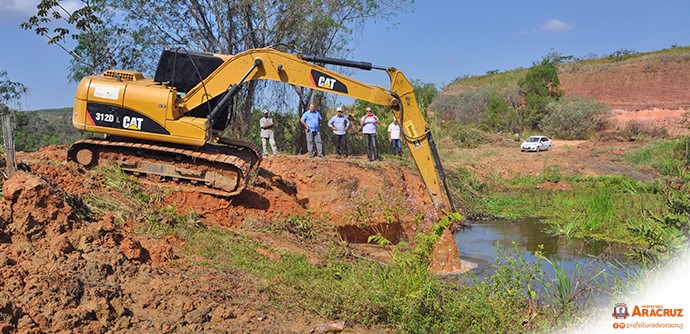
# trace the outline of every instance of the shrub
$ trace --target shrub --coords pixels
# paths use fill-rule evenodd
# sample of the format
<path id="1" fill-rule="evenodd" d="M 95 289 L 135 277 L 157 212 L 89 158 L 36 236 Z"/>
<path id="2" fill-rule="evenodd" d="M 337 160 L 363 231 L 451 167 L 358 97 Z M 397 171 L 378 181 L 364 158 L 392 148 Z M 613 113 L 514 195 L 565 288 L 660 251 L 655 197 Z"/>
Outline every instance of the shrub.
<path id="1" fill-rule="evenodd" d="M 443 122 L 434 122 L 431 124 L 434 135 L 437 140 L 441 140 L 443 138 L 450 138 L 457 147 L 468 148 L 475 148 L 482 144 L 489 143 L 489 139 L 478 130 L 469 126 L 463 125 L 455 121 L 449 121 Z"/>
<path id="2" fill-rule="evenodd" d="M 17 112 L 15 116 L 16 127 L 15 134 L 15 146 L 17 151 L 24 151 L 28 152 L 35 151 L 42 146 L 51 145 L 70 144 L 77 140 L 90 136 L 90 133 L 80 131 L 71 126 L 71 108 L 51 110 L 23 112 Z"/>
<path id="3" fill-rule="evenodd" d="M 629 121 L 622 130 L 619 131 L 619 135 L 629 141 L 634 141 L 639 139 L 650 138 L 668 138 L 669 136 L 667 129 L 658 127 L 652 125 L 646 124 L 636 121 Z"/>
<path id="4" fill-rule="evenodd" d="M 688 166 L 690 165 L 690 137 L 686 136 L 674 140 L 664 141 L 638 149 L 631 151 L 625 155 L 626 160 L 637 165 L 648 166 L 653 168 L 663 175 L 682 178 L 687 177 Z"/>
<path id="5" fill-rule="evenodd" d="M 489 107 L 490 101 L 492 97 L 500 96 L 497 90 L 494 86 L 490 85 L 457 95 L 442 95 L 436 98 L 428 108 L 436 113 L 444 121 L 452 120 L 458 123 L 466 125 L 479 125 L 482 119 L 484 114 Z"/>
<path id="6" fill-rule="evenodd" d="M 547 107 L 551 102 L 556 101 L 563 95 L 560 85 L 560 81 L 558 77 L 558 65 L 568 58 L 553 51 L 544 57 L 539 63 L 535 63 L 528 71 L 525 77 L 518 82 L 524 101 L 524 106 L 520 111 L 521 113 L 522 123 L 532 129 L 536 129 L 541 123 L 544 117 L 548 115 L 549 111 Z"/>
<path id="7" fill-rule="evenodd" d="M 540 126 L 542 130 L 552 136 L 564 139 L 587 139 L 592 136 L 595 132 L 603 128 L 605 124 L 607 115 L 610 111 L 609 107 L 591 100 L 580 97 L 574 97 L 552 102 L 547 107 L 549 112 L 544 118 Z"/>
<path id="8" fill-rule="evenodd" d="M 512 107 L 507 103 L 495 97 L 490 97 L 489 107 L 481 122 L 482 127 L 487 130 L 500 132 L 505 131 L 515 132 L 517 124 L 517 116 Z"/>

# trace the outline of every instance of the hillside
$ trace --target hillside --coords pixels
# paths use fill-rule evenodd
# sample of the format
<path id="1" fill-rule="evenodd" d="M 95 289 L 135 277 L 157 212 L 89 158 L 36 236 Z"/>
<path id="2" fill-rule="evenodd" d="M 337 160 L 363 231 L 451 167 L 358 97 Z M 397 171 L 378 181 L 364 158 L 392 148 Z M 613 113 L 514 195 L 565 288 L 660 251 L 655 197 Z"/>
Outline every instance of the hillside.
<path id="1" fill-rule="evenodd" d="M 663 109 L 673 110 L 690 108 L 690 47 L 686 47 L 638 55 L 625 60 L 595 61 L 581 61 L 563 65 L 558 69 L 562 87 L 567 95 L 579 95 L 593 98 L 616 109 L 628 110 Z"/>
<path id="2" fill-rule="evenodd" d="M 564 96 L 582 96 L 592 98 L 611 107 L 613 118 L 617 125 L 624 126 L 629 122 L 638 121 L 655 126 L 665 128 L 672 134 L 688 133 L 683 114 L 690 109 L 690 47 L 680 47 L 654 52 L 637 54 L 627 57 L 580 60 L 560 65 L 558 74 Z M 503 86 L 516 85 L 518 80 L 526 75 L 526 69 L 522 68 L 502 73 L 466 78 L 455 81 L 443 89 L 442 95 L 457 95 L 489 84 Z"/>

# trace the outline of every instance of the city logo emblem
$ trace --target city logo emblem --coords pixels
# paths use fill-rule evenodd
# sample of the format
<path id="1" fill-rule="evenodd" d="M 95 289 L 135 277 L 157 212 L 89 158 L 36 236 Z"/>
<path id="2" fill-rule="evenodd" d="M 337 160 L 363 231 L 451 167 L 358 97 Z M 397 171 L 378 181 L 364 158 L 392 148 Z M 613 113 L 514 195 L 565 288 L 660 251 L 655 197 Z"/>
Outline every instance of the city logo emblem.
<path id="1" fill-rule="evenodd" d="M 628 309 L 626 304 L 622 303 L 617 303 L 614 308 L 614 310 L 612 316 L 616 319 L 625 319 L 631 315 L 628 313 Z"/>

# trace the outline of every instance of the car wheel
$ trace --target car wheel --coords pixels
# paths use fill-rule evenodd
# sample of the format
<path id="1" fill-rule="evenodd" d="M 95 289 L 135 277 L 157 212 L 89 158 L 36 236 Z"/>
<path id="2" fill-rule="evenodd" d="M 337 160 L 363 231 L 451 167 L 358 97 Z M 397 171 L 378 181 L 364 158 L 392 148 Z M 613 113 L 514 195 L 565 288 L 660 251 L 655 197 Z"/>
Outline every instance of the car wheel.
<path id="1" fill-rule="evenodd" d="M 551 145 L 550 144 L 547 148 L 547 150 L 550 150 L 551 149 Z"/>

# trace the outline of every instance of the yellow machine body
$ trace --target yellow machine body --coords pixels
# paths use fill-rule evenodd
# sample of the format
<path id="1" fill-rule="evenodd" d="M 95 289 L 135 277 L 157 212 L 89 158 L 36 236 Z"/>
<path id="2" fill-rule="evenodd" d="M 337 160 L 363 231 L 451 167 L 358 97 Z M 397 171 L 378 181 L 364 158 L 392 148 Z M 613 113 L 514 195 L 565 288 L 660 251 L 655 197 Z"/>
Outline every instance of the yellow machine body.
<path id="1" fill-rule="evenodd" d="M 210 140 L 211 134 L 209 123 L 206 118 L 184 116 L 181 110 L 176 106 L 177 93 L 175 88 L 153 82 L 152 79 L 144 78 L 140 72 L 110 70 L 104 74 L 85 77 L 79 84 L 75 98 L 72 122 L 77 129 L 115 136 L 149 141 L 196 146 L 202 146 Z"/>

